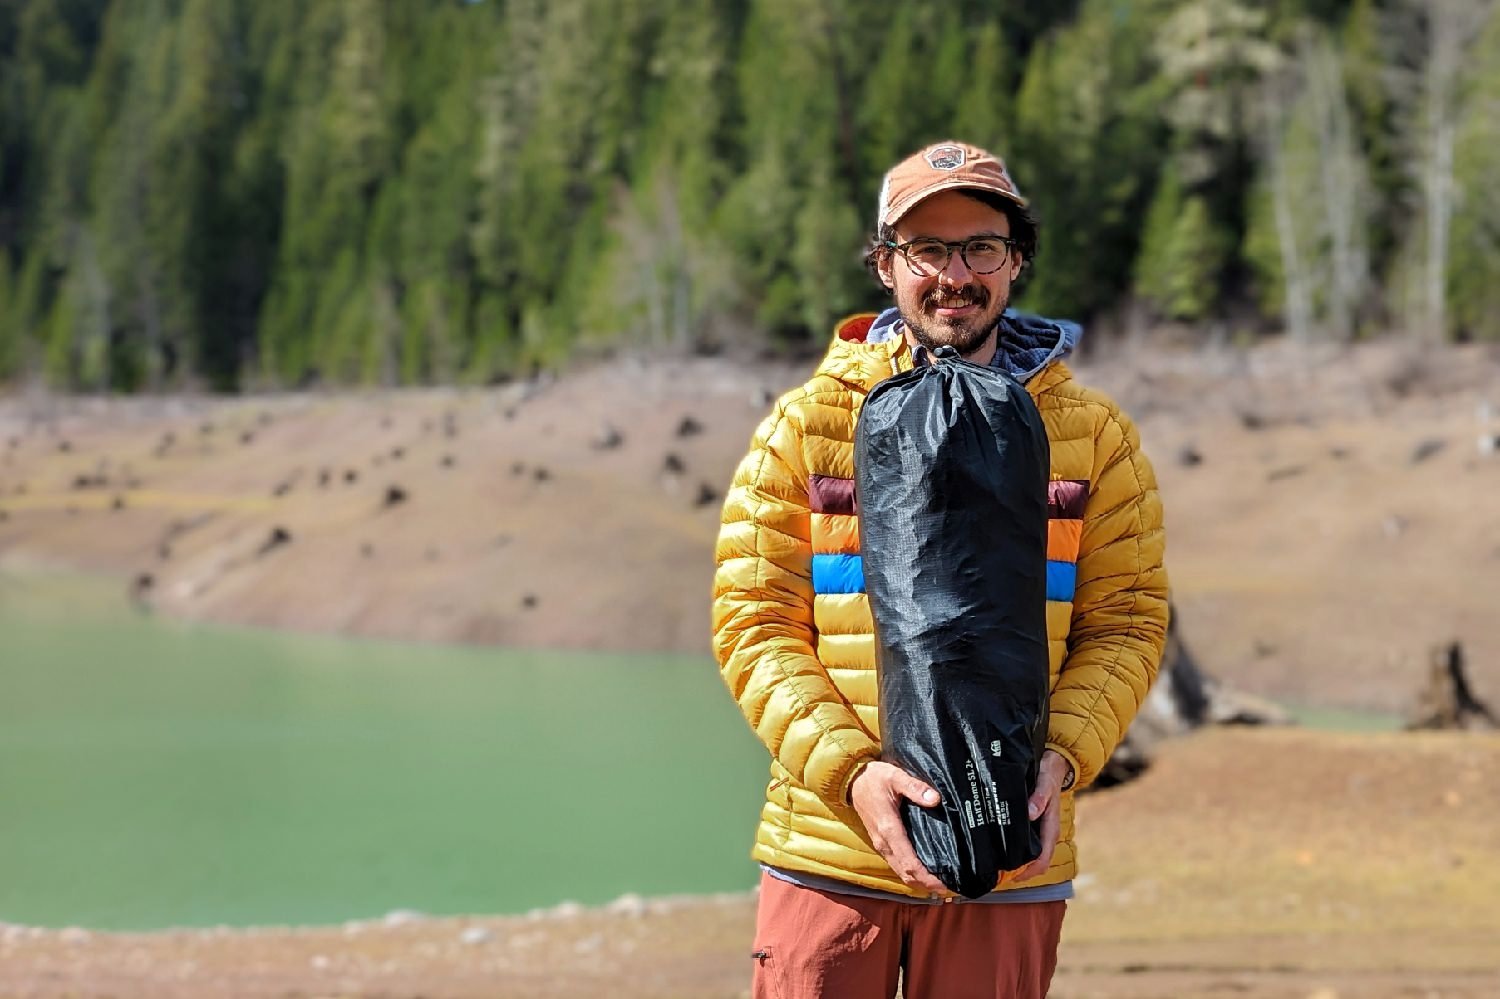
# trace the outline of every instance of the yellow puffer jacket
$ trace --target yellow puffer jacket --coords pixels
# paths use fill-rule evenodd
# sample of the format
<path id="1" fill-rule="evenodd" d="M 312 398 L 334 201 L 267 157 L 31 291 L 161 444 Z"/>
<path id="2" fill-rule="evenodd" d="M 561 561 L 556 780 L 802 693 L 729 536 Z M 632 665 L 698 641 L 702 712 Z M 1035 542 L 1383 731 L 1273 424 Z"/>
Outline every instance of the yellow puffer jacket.
<path id="1" fill-rule="evenodd" d="M 864 592 L 832 592 L 816 570 L 820 559 L 858 554 L 858 523 L 852 504 L 854 430 L 863 400 L 876 383 L 914 365 L 904 339 L 872 344 L 863 342 L 874 317 L 858 315 L 842 322 L 825 359 L 810 382 L 782 397 L 757 431 L 726 498 L 718 543 L 713 610 L 714 647 L 725 682 L 772 757 L 770 780 L 752 857 L 767 864 L 914 896 L 876 852 L 848 799 L 848 785 L 858 766 L 880 754 L 873 624 Z M 1129 725 L 1156 674 L 1166 634 L 1167 598 L 1161 506 L 1154 476 L 1132 424 L 1105 395 L 1080 387 L 1062 361 L 1054 361 L 1027 382 L 1050 439 L 1048 635 L 1052 686 L 1048 744 L 1072 762 L 1081 788 L 1096 777 Z M 1060 838 L 1049 872 L 1020 887 L 1061 883 L 1076 875 L 1073 793 L 1063 794 Z"/>

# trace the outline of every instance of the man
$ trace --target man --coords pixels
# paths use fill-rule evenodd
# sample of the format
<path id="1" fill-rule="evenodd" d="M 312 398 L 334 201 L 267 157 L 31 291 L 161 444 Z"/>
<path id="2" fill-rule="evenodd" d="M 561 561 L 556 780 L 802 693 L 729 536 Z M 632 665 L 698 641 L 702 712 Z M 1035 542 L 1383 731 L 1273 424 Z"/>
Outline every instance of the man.
<path id="1" fill-rule="evenodd" d="M 1000 159 L 974 146 L 941 142 L 895 165 L 884 178 L 868 264 L 896 304 L 878 316 L 855 316 L 840 322 L 826 358 L 808 383 L 782 397 L 757 431 L 726 498 L 718 543 L 713 616 L 715 650 L 727 685 L 772 756 L 770 783 L 753 854 L 763 867 L 754 950 L 754 995 L 780 999 L 892 997 L 902 975 L 905 999 L 1044 996 L 1054 970 L 1061 923 L 1075 873 L 1073 794 L 1096 777 L 1128 726 L 1157 671 L 1167 623 L 1161 504 L 1135 429 L 1110 399 L 1077 384 L 1062 360 L 1076 342 L 1078 327 L 1008 312 L 1010 288 L 1037 247 L 1037 226 Z M 1003 368 L 1024 384 L 1040 411 L 1051 445 L 1046 616 L 1052 680 L 1047 745 L 1029 812 L 1041 821 L 1043 853 L 1033 864 L 1002 876 L 994 894 L 958 904 L 918 861 L 898 815 L 901 798 L 931 808 L 938 794 L 920 779 L 880 760 L 873 624 L 859 572 L 825 572 L 829 556 L 858 556 L 859 540 L 852 485 L 854 428 L 865 396 L 882 379 L 922 363 L 938 346 L 951 345 L 971 362 Z"/>

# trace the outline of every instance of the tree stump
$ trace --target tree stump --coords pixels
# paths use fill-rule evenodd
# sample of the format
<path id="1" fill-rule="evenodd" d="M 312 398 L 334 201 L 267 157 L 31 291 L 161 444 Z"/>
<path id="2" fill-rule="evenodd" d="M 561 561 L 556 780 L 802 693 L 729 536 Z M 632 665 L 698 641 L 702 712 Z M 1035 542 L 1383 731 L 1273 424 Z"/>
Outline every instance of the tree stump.
<path id="1" fill-rule="evenodd" d="M 1209 724 L 1263 725 L 1289 723 L 1290 717 L 1274 703 L 1224 687 L 1219 681 L 1202 671 L 1178 630 L 1179 613 L 1173 605 L 1159 675 L 1130 728 L 1092 786 L 1104 788 L 1127 782 L 1147 770 L 1161 741 Z"/>
<path id="2" fill-rule="evenodd" d="M 1426 684 L 1419 693 L 1412 713 L 1405 727 L 1409 730 L 1473 730 L 1488 731 L 1500 728 L 1500 721 L 1489 707 L 1475 696 L 1467 678 L 1464 652 L 1461 642 L 1455 641 L 1431 648 Z"/>

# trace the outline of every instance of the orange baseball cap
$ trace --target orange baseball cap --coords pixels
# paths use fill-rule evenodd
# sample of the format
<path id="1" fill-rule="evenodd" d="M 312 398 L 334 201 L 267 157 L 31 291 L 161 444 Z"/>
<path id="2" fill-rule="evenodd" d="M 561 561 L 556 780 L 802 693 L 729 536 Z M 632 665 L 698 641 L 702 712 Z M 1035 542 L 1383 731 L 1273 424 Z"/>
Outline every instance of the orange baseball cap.
<path id="1" fill-rule="evenodd" d="M 1020 194 L 1002 161 L 996 156 L 976 146 L 955 142 L 942 142 L 928 146 L 895 165 L 885 175 L 879 196 L 878 223 L 893 226 L 922 200 L 940 191 L 956 189 L 977 189 L 1000 195 L 1023 207 L 1028 203 Z"/>

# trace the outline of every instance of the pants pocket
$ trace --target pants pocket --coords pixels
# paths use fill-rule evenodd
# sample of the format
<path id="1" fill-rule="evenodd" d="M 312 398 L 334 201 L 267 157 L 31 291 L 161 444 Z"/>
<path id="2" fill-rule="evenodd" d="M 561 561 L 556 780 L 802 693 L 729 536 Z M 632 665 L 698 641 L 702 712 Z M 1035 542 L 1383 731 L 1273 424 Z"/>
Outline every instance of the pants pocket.
<path id="1" fill-rule="evenodd" d="M 752 981 L 752 999 L 786 999 L 785 992 L 772 947 L 764 946 L 753 950 L 751 956 L 754 962 Z"/>

